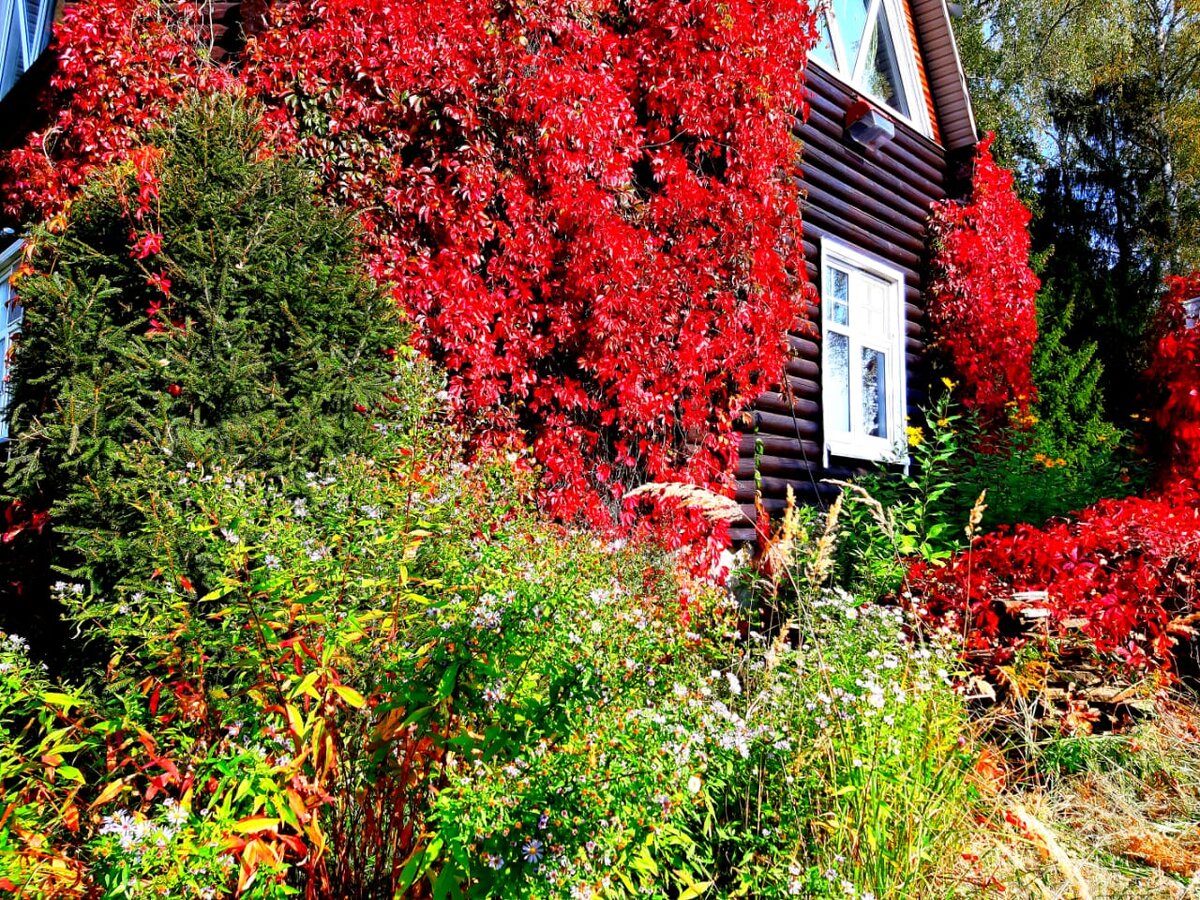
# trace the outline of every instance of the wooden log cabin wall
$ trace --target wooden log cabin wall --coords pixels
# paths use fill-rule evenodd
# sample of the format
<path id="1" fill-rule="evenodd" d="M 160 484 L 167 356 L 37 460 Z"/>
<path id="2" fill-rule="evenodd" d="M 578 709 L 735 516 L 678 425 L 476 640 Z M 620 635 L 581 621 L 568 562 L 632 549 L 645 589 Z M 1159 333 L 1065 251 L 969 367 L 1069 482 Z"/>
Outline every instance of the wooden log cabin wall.
<path id="1" fill-rule="evenodd" d="M 903 3 L 930 134 L 878 102 L 864 101 L 863 93 L 817 64 L 809 63 L 807 82 L 811 109 L 807 122 L 797 124 L 805 200 L 803 236 L 807 276 L 821 300 L 789 334 L 790 353 L 780 388 L 760 395 L 740 424 L 736 496 L 748 519 L 732 531 L 735 541 L 754 540 L 755 494 L 770 514 L 781 513 L 789 486 L 799 502 L 824 504 L 839 490 L 824 479 L 850 477 L 881 459 L 852 449 L 829 428 L 831 413 L 822 344 L 828 334 L 836 289 L 822 265 L 833 247 L 857 254 L 897 278 L 897 303 L 901 306 L 894 346 L 903 357 L 903 391 L 896 391 L 898 409 L 889 410 L 891 445 L 903 447 L 906 414 L 915 425 L 927 396 L 926 329 L 923 294 L 928 271 L 927 222 L 932 203 L 961 193 L 977 136 L 943 0 L 913 0 Z M 894 136 L 873 150 L 851 137 L 846 119 L 867 107 L 894 129 Z"/>

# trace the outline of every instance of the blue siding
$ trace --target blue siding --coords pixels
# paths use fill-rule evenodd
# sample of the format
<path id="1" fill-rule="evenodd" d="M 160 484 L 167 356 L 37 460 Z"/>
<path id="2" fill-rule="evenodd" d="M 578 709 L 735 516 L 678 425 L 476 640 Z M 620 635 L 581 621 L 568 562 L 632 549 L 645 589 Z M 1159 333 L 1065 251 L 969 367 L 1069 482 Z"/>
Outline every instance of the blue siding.
<path id="1" fill-rule="evenodd" d="M 0 100 L 8 93 L 23 73 L 29 69 L 48 45 L 55 11 L 55 0 L 0 0 Z"/>

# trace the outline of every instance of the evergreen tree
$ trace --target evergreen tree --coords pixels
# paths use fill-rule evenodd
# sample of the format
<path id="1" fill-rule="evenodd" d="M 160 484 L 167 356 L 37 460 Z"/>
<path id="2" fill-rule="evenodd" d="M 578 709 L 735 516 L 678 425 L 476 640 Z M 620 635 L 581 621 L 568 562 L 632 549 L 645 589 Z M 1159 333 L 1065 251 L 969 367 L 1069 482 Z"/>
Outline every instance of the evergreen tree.
<path id="1" fill-rule="evenodd" d="M 26 322 L 14 369 L 11 458 L 3 470 L 5 491 L 29 505 L 49 508 L 54 526 L 46 556 L 59 569 L 103 588 L 126 536 L 136 534 L 141 518 L 137 458 L 163 454 L 179 465 L 251 469 L 287 480 L 317 467 L 323 459 L 371 449 L 381 422 L 405 414 L 405 404 L 415 402 L 403 379 L 415 369 L 405 342 L 407 331 L 390 297 L 363 272 L 352 220 L 317 198 L 313 179 L 300 163 L 266 154 L 255 114 L 237 99 L 196 100 L 129 163 L 95 177 L 58 226 L 35 232 L 32 270 L 17 282 Z"/>

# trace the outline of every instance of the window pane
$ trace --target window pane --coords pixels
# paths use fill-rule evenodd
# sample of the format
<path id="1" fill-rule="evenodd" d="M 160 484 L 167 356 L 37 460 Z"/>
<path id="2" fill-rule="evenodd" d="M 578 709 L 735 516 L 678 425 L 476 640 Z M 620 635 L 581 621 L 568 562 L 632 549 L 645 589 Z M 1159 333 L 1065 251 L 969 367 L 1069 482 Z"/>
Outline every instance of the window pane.
<path id="1" fill-rule="evenodd" d="M 888 437 L 886 389 L 886 357 L 883 352 L 869 348 L 862 348 L 862 401 L 863 427 L 866 434 L 876 437 Z"/>
<path id="2" fill-rule="evenodd" d="M 863 276 L 864 285 L 861 294 L 861 299 L 856 302 L 856 327 L 866 336 L 886 340 L 889 336 L 889 285 L 870 276 Z"/>
<path id="3" fill-rule="evenodd" d="M 880 3 L 875 25 L 867 51 L 867 58 L 862 72 L 866 90 L 906 117 L 910 111 L 899 70 L 896 51 L 892 38 L 890 22 L 885 4 Z"/>
<path id="4" fill-rule="evenodd" d="M 846 433 L 850 432 L 849 351 L 849 337 L 829 331 L 826 336 L 827 344 L 827 370 L 824 374 L 826 389 L 825 395 L 829 406 L 826 412 L 827 427 L 833 432 Z"/>
<path id="5" fill-rule="evenodd" d="M 829 322 L 845 326 L 849 325 L 850 278 L 847 272 L 834 268 L 829 268 L 829 283 L 827 289 L 826 315 Z"/>
<path id="6" fill-rule="evenodd" d="M 818 28 L 819 42 L 811 51 L 811 56 L 835 72 L 838 70 L 833 50 L 833 42 L 826 15 L 822 12 L 818 21 Z"/>
<path id="7" fill-rule="evenodd" d="M 1182 305 L 1185 313 L 1185 327 L 1188 329 L 1194 329 L 1200 321 L 1200 297 L 1184 301 Z"/>
<path id="8" fill-rule="evenodd" d="M 866 29 L 870 0 L 833 0 L 833 13 L 836 20 L 845 53 L 846 64 L 848 68 L 847 76 L 853 72 L 863 41 L 863 34 Z"/>

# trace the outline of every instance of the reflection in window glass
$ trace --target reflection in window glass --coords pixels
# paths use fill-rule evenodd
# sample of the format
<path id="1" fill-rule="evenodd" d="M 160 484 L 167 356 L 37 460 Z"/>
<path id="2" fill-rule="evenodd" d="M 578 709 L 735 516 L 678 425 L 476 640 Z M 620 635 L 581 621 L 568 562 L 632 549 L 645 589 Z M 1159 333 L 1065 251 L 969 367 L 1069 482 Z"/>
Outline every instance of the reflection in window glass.
<path id="1" fill-rule="evenodd" d="M 880 3 L 879 12 L 873 29 L 863 73 L 867 90 L 903 115 L 909 115 L 909 108 L 904 93 L 896 53 L 891 34 L 891 28 L 886 7 Z"/>
<path id="2" fill-rule="evenodd" d="M 867 18 L 871 0 L 833 0 L 833 13 L 842 39 L 846 65 L 853 69 L 858 57 L 867 23 Z"/>
<path id="3" fill-rule="evenodd" d="M 825 375 L 829 389 L 828 393 L 829 407 L 826 411 L 826 423 L 831 431 L 846 433 L 850 431 L 849 337 L 831 331 L 826 336 L 828 347 L 828 370 Z"/>
<path id="4" fill-rule="evenodd" d="M 830 301 L 827 314 L 830 322 L 841 325 L 849 325 L 849 274 L 839 269 L 831 269 L 831 282 L 829 292 Z"/>
<path id="5" fill-rule="evenodd" d="M 832 70 L 837 71 L 837 66 L 833 48 L 833 41 L 826 14 L 822 13 L 818 21 L 818 30 L 819 40 L 817 45 L 812 49 L 811 54 L 813 58 L 818 60 Z"/>
<path id="6" fill-rule="evenodd" d="M 862 348 L 862 403 L 863 425 L 865 433 L 874 437 L 888 437 L 886 387 L 886 357 L 883 352 L 870 348 Z"/>

